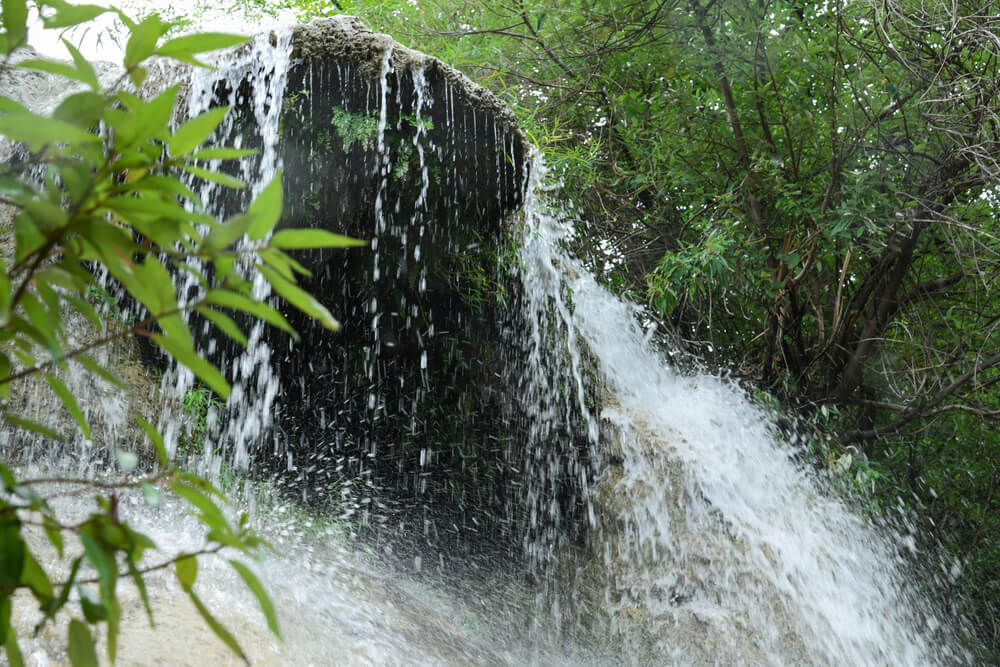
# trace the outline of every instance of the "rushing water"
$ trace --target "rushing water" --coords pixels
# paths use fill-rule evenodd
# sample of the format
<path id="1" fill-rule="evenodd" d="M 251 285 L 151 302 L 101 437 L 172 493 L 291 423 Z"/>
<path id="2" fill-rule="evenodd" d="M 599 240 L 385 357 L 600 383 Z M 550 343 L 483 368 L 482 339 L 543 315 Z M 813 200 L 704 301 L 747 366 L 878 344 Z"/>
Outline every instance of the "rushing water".
<path id="1" fill-rule="evenodd" d="M 380 502 L 375 490 L 351 492 L 334 515 L 296 505 L 262 481 L 228 481 L 277 551 L 256 565 L 277 603 L 286 636 L 282 646 L 269 636 L 256 608 L 224 568 L 206 564 L 202 594 L 242 639 L 259 664 L 513 664 L 942 664 L 970 661 L 951 641 L 950 620 L 911 591 L 906 574 L 912 539 L 892 539 L 873 527 L 827 490 L 821 479 L 797 462 L 768 415 L 726 378 L 677 371 L 655 345 L 638 308 L 608 293 L 564 248 L 574 226 L 554 205 L 558 192 L 545 188 L 545 167 L 538 158 L 529 168 L 515 269 L 519 312 L 504 334 L 513 401 L 526 420 L 516 486 L 521 557 L 451 581 L 440 551 L 408 552 L 405 564 L 384 557 L 397 547 L 382 537 L 369 538 L 358 516 Z M 219 70 L 191 81 L 186 98 L 190 115 L 218 103 L 239 103 L 250 110 L 261 155 L 240 167 L 252 193 L 261 189 L 281 165 L 277 156 L 278 128 L 291 47 L 288 32 L 221 60 Z M 394 266 L 376 245 L 393 242 L 407 250 L 424 293 L 427 264 L 421 263 L 431 155 L 443 156 L 442 147 L 429 142 L 420 114 L 433 107 L 456 123 L 453 93 L 432 100 L 423 68 L 410 72 L 417 126 L 412 142 L 418 166 L 416 198 L 404 221 L 387 217 L 400 201 L 391 199 L 391 164 L 386 143 L 390 89 L 391 50 L 385 50 L 376 100 L 377 189 L 373 206 L 371 280 L 386 282 Z M 273 414 L 281 412 L 280 356 L 254 328 L 247 354 L 226 360 L 236 381 L 216 447 L 206 449 L 200 464 L 209 473 L 246 467 L 254 450 L 267 454 Z M 153 597 L 161 624 L 156 632 L 147 629 L 137 604 L 127 604 L 120 664 L 227 664 L 235 661 L 199 629 L 200 625 L 169 578 L 154 580 Z M 174 500 L 149 508 L 140 497 L 124 496 L 120 512 L 170 553 L 200 547 L 200 529 Z M 87 407 L 107 438 L 123 437 L 127 400 L 103 393 Z M 32 442 L 36 454 L 23 470 L 91 470 L 85 456 L 63 459 L 50 443 Z M 379 337 L 381 312 L 372 298 L 367 380 L 374 381 L 392 345 Z M 60 663 L 58 636 L 25 640 L 32 664 Z M 498 174 L 509 145 L 497 128 L 479 128 L 473 112 L 470 131 L 504 147 L 495 153 Z M 160 423 L 175 446 L 180 428 L 176 410 L 165 410 Z M 70 521 L 88 511 L 80 499 L 62 498 L 58 507 Z M 374 383 L 366 405 L 373 420 L 388 410 Z M 165 390 L 183 393 L 190 388 L 190 374 L 171 372 Z M 0 432 L 0 453 L 7 458 L 26 441 Z M 15 617 L 25 632 L 33 619 L 25 604 Z M 253 99 L 240 98 L 242 80 L 256 80 Z M 372 459 L 394 443 L 370 443 Z M 427 349 L 419 348 L 420 370 L 428 368 Z M 419 392 L 434 392 L 421 372 Z M 212 202 L 217 193 L 207 185 L 202 197 Z M 288 450 L 287 473 L 298 471 Z"/>

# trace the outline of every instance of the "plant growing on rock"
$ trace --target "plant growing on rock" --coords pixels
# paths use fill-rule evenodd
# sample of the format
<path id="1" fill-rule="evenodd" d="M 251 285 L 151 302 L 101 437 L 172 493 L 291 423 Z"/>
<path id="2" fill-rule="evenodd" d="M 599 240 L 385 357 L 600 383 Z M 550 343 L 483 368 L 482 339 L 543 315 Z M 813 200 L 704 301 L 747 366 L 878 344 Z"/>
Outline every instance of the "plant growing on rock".
<path id="1" fill-rule="evenodd" d="M 166 39 L 172 25 L 152 14 L 138 23 L 118 12 L 128 32 L 121 79 L 109 87 L 102 86 L 93 66 L 67 41 L 72 64 L 36 58 L 18 62 L 17 67 L 57 74 L 81 85 L 49 113 L 36 113 L 7 96 L 0 96 L 0 135 L 23 146 L 45 175 L 38 181 L 9 165 L 0 165 L 0 203 L 14 209 L 14 256 L 0 260 L 0 414 L 6 426 L 59 440 L 58 428 L 17 415 L 9 399 L 20 383 L 30 376 L 41 377 L 86 438 L 92 433 L 79 399 L 59 375 L 73 363 L 114 386 L 124 384 L 114 371 L 92 355 L 96 348 L 128 335 L 149 338 L 224 400 L 231 390 L 227 379 L 198 350 L 184 314 L 194 311 L 244 346 L 248 341 L 232 313 L 243 313 L 295 334 L 279 311 L 252 298 L 253 276 L 262 275 L 277 294 L 330 329 L 339 327 L 326 308 L 295 284 L 304 269 L 285 253 L 290 249 L 355 246 L 351 239 L 321 230 L 287 229 L 271 234 L 283 210 L 280 173 L 242 214 L 221 222 L 206 214 L 198 196 L 181 178 L 182 173 L 233 188 L 245 187 L 238 179 L 204 167 L 205 161 L 241 158 L 249 151 L 203 145 L 229 110 L 214 108 L 171 129 L 179 87 L 174 86 L 147 100 L 128 91 L 128 83 L 139 89 L 148 75 L 143 63 L 155 55 L 202 67 L 197 54 L 243 43 L 244 37 L 212 33 Z M 119 450 L 116 457 L 126 476 L 118 482 L 67 478 L 23 479 L 13 467 L 0 462 L 0 644 L 10 665 L 23 664 L 11 616 L 14 595 L 23 588 L 36 598 L 45 626 L 61 611 L 78 608 L 68 628 L 67 649 L 73 665 L 97 664 L 93 628 L 106 625 L 108 659 L 115 661 L 121 612 L 117 589 L 122 577 L 132 579 L 152 620 L 152 612 L 144 580 L 148 572 L 172 567 L 181 586 L 215 634 L 246 660 L 235 638 L 213 616 L 195 592 L 199 555 L 231 550 L 251 555 L 262 543 L 242 518 L 231 522 L 222 508 L 227 499 L 209 482 L 172 465 L 163 439 L 147 420 L 135 417 L 150 439 L 158 462 L 152 473 L 136 474 L 137 455 Z M 206 529 L 204 547 L 156 562 L 143 559 L 156 545 L 124 521 L 117 510 L 120 492 L 139 488 L 154 505 L 165 487 L 185 500 Z M 92 266 L 102 266 L 149 314 L 143 320 L 107 324 L 87 299 L 97 285 Z M 0 71 L 13 66 L 12 54 L 29 41 L 27 0 L 3 0 L 0 39 Z M 35 3 L 47 28 L 65 28 L 86 23 L 113 8 L 45 0 Z M 46 571 L 25 534 L 39 528 L 59 553 L 79 551 L 64 579 Z M 69 523 L 51 507 L 48 496 L 84 491 L 94 497 L 95 509 L 83 522 Z M 258 600 L 271 630 L 279 633 L 275 610 L 258 579 L 241 561 L 232 558 L 232 566 Z M 95 340 L 78 345 L 66 331 L 67 312 L 78 312 L 104 333 Z M 196 276 L 203 296 L 191 301 L 179 300 L 171 275 L 180 270 Z M 89 595 L 84 584 L 97 584 L 98 595 Z M 97 577 L 80 574 L 83 566 L 93 567 Z"/>

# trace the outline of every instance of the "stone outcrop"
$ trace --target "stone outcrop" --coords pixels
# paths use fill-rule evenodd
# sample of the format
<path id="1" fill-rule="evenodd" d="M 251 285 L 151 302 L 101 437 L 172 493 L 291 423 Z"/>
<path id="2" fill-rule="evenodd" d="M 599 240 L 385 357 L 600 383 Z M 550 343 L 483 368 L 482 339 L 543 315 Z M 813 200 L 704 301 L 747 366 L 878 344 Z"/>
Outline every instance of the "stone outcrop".
<path id="1" fill-rule="evenodd" d="M 290 309 L 284 311 L 303 338 L 296 344 L 279 332 L 268 331 L 265 340 L 272 351 L 271 366 L 280 375 L 275 434 L 254 457 L 254 467 L 274 473 L 308 498 L 346 478 L 378 488 L 379 501 L 413 517 L 413 525 L 423 526 L 430 507 L 450 509 L 449 524 L 469 522 L 513 524 L 501 489 L 508 487 L 509 453 L 502 332 L 509 317 L 504 305 L 517 297 L 508 278 L 513 234 L 507 221 L 521 205 L 528 174 L 529 147 L 510 111 L 498 98 L 437 59 L 412 51 L 346 17 L 296 27 L 291 33 L 290 59 L 277 128 L 277 161 L 283 166 L 284 214 L 278 226 L 322 228 L 368 241 L 368 248 L 300 252 L 295 257 L 313 273 L 302 285 L 325 304 L 344 327 L 335 335 Z M 276 75 L 263 72 L 217 83 L 214 104 L 233 104 L 231 131 L 220 143 L 266 150 L 272 129 L 262 127 L 259 100 Z M 232 376 L 237 372 L 243 352 L 216 335 L 217 359 Z M 247 204 L 243 193 L 228 193 L 216 202 L 229 215 Z M 274 35 L 271 42 L 279 49 L 288 35 Z M 260 378 L 243 378 L 243 384 L 264 385 Z"/>

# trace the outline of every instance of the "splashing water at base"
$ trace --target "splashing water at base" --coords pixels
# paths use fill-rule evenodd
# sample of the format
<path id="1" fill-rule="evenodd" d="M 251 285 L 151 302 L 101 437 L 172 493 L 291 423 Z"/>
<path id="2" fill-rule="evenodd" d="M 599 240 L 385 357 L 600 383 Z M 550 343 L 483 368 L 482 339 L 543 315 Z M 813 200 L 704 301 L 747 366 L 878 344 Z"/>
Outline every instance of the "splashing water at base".
<path id="1" fill-rule="evenodd" d="M 552 634 L 524 631 L 535 612 L 533 595 L 509 575 L 496 575 L 474 587 L 458 587 L 398 570 L 350 535 L 346 523 L 303 514 L 291 505 L 281 503 L 256 508 L 258 531 L 276 548 L 259 562 L 250 563 L 271 595 L 279 617 L 283 642 L 271 634 L 257 604 L 221 558 L 200 558 L 197 592 L 217 619 L 231 630 L 254 665 L 340 666 L 383 665 L 566 665 L 610 664 L 617 661 L 580 646 L 557 643 Z M 178 585 L 171 568 L 146 575 L 156 626 L 151 628 L 137 591 L 127 581 L 120 584 L 122 620 L 117 665 L 167 664 L 180 666 L 237 665 L 243 663 L 211 633 Z M 121 518 L 156 541 L 161 551 L 145 557 L 145 566 L 178 553 L 198 551 L 204 544 L 204 530 L 181 501 L 165 496 L 157 507 L 148 506 L 141 493 L 125 492 L 119 497 Z M 68 617 L 63 613 L 36 638 L 31 631 L 40 618 L 32 597 L 21 593 L 15 600 L 13 620 L 28 666 L 69 665 L 64 646 Z M 25 535 L 44 568 L 65 575 L 75 554 L 72 545 L 60 560 L 40 530 L 27 530 Z M 82 521 L 91 508 L 77 497 L 53 499 L 54 510 L 66 521 Z M 63 467 L 56 460 L 19 471 L 26 477 L 49 476 Z M 257 489 L 252 498 L 268 497 Z M 94 575 L 84 567 L 82 579 Z"/>

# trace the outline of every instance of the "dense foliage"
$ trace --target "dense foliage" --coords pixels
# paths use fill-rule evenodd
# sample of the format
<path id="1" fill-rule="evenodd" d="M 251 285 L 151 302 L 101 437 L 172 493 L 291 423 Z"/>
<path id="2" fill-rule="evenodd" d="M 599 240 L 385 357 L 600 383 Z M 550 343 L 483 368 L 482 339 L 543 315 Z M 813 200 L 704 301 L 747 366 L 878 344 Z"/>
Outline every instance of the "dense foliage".
<path id="1" fill-rule="evenodd" d="M 1000 21 L 988 2 L 717 0 L 525 0 L 516 2 L 338 3 L 404 42 L 437 55 L 508 98 L 563 179 L 567 193 L 582 209 L 578 250 L 607 284 L 644 302 L 680 344 L 719 367 L 732 368 L 761 390 L 797 409 L 812 425 L 837 437 L 820 458 L 843 463 L 876 512 L 888 512 L 901 503 L 926 523 L 923 535 L 962 563 L 947 595 L 972 616 L 985 642 L 1000 648 L 1000 439 L 994 425 L 1000 414 L 1000 357 L 994 336 L 1000 317 L 996 197 L 1000 174 Z"/>
<path id="2" fill-rule="evenodd" d="M 0 204 L 13 209 L 13 254 L 0 259 L 0 409 L 5 429 L 27 430 L 58 441 L 53 423 L 37 423 L 17 413 L 15 397 L 29 377 L 41 377 L 86 438 L 92 437 L 81 399 L 62 377 L 72 363 L 106 382 L 121 386 L 123 380 L 93 351 L 123 337 L 145 336 L 190 370 L 218 397 L 227 397 L 230 383 L 199 351 L 184 314 L 193 310 L 244 346 L 248 340 L 231 314 L 243 313 L 294 333 L 278 310 L 253 298 L 253 278 L 263 276 L 277 294 L 330 329 L 338 326 L 327 310 L 296 285 L 296 275 L 306 271 L 284 252 L 289 249 L 351 246 L 355 242 L 327 231 L 286 229 L 270 234 L 283 211 L 280 174 L 242 214 L 221 222 L 204 213 L 203 203 L 189 183 L 201 178 L 234 189 L 245 184 L 216 169 L 220 162 L 245 156 L 249 151 L 205 145 L 229 109 L 215 108 L 172 128 L 179 87 L 142 98 L 133 93 L 148 77 L 143 62 L 158 55 L 201 66 L 197 54 L 242 43 L 246 38 L 213 33 L 167 39 L 172 26 L 153 14 L 138 23 L 120 14 L 127 35 L 121 79 L 103 87 L 93 66 L 67 41 L 71 63 L 35 58 L 13 62 L 14 52 L 28 42 L 28 6 L 25 0 L 3 0 L 0 39 L 0 70 L 15 67 L 61 75 L 78 86 L 49 113 L 35 113 L 8 96 L 0 96 L 0 134 L 27 150 L 26 164 L 0 163 Z M 19 478 L 16 467 L 0 462 L 0 644 L 10 665 L 23 664 L 11 612 L 18 591 L 31 591 L 43 617 L 36 632 L 65 610 L 75 616 L 68 626 L 67 649 L 73 665 L 98 665 L 91 626 L 105 625 L 108 658 L 114 662 L 122 610 L 117 591 L 120 579 L 132 579 L 152 620 L 153 614 L 144 581 L 147 573 L 169 567 L 210 628 L 245 660 L 237 640 L 214 618 L 196 592 L 197 556 L 228 549 L 252 556 L 262 542 L 247 525 L 247 516 L 231 521 L 223 509 L 226 499 L 212 484 L 171 464 L 163 438 L 141 415 L 136 417 L 156 451 L 153 470 L 139 473 L 137 452 L 116 451 L 121 479 Z M 202 549 L 154 559 L 146 556 L 157 546 L 120 516 L 117 503 L 125 489 L 141 489 L 148 503 L 157 504 L 164 490 L 183 498 L 206 530 Z M 101 314 L 91 301 L 104 290 L 97 283 L 95 267 L 101 267 L 150 314 L 140 322 L 126 322 Z M 35 3 L 47 28 L 68 28 L 113 10 L 53 0 Z M 87 493 L 96 501 L 93 512 L 82 522 L 69 522 L 51 507 L 51 497 Z M 234 557 L 229 562 L 257 598 L 272 630 L 278 633 L 276 614 L 259 581 L 245 563 Z M 56 551 L 70 561 L 66 577 L 48 569 L 28 531 L 44 535 Z M 66 327 L 76 313 L 101 332 L 95 339 L 81 344 Z M 201 287 L 200 296 L 178 295 L 170 274 L 181 271 L 194 275 Z"/>

